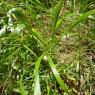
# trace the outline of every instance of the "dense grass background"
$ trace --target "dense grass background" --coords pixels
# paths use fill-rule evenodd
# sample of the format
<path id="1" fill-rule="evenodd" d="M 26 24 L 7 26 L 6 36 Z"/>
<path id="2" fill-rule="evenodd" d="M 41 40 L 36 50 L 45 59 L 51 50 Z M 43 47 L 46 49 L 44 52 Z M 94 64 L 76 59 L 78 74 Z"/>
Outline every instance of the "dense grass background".
<path id="1" fill-rule="evenodd" d="M 93 0 L 0 0 L 0 95 L 94 95 L 95 93 L 95 49 L 95 1 Z"/>

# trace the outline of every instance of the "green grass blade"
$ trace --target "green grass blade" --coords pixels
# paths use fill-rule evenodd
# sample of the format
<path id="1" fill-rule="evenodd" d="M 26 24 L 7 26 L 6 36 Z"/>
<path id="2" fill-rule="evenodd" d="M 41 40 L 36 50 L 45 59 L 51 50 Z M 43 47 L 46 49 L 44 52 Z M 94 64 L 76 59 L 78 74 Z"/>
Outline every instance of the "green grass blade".
<path id="1" fill-rule="evenodd" d="M 78 25 L 80 23 L 87 19 L 89 19 L 89 16 L 93 14 L 95 14 L 95 9 L 91 10 L 83 14 L 76 20 L 69 26 L 65 29 L 61 35 L 62 37 L 72 31 L 74 27 Z"/>
<path id="2" fill-rule="evenodd" d="M 51 39 L 52 37 L 51 43 L 52 47 L 51 45 L 51 50 L 50 50 L 52 53 L 54 45 L 55 36 L 56 30 L 55 32 L 56 28 L 56 25 L 61 11 L 63 3 L 64 0 L 60 0 L 56 6 L 52 9 L 52 28 Z"/>
<path id="3" fill-rule="evenodd" d="M 43 53 L 38 59 L 35 64 L 35 68 L 34 77 L 35 81 L 34 79 L 34 95 L 41 95 L 40 85 L 39 78 L 39 69 L 41 61 L 43 57 Z"/>
<path id="4" fill-rule="evenodd" d="M 21 77 L 19 81 L 20 93 L 22 95 L 26 95 L 26 94 L 23 83 L 22 84 L 23 79 L 23 75 L 21 75 Z"/>
<path id="5" fill-rule="evenodd" d="M 67 86 L 61 78 L 57 70 L 56 69 L 56 68 L 51 58 L 49 57 L 48 56 L 48 60 L 53 73 L 56 79 L 61 87 L 64 91 L 68 92 L 68 90 Z"/>
<path id="6" fill-rule="evenodd" d="M 77 13 L 69 13 L 71 14 L 67 14 L 65 17 L 64 15 L 59 19 L 58 20 L 56 25 L 56 29 L 54 30 L 57 30 L 63 22 L 65 20 L 69 17 L 75 16 L 79 16 L 81 14 Z"/>
<path id="7" fill-rule="evenodd" d="M 33 28 L 32 27 L 31 31 L 34 37 L 36 37 L 45 47 L 46 45 L 46 43 L 43 38 L 40 32 Z"/>
<path id="8" fill-rule="evenodd" d="M 30 54 L 32 54 L 36 57 L 38 56 L 30 49 L 25 45 L 22 46 L 25 48 L 30 52 L 32 53 Z"/>
<path id="9" fill-rule="evenodd" d="M 54 35 L 55 30 L 57 22 L 60 12 L 62 8 L 63 2 L 65 0 L 60 0 L 56 6 L 54 8 L 52 12 L 52 32 L 53 34 L 51 35 Z"/>
<path id="10" fill-rule="evenodd" d="M 28 17 L 25 13 L 25 11 L 20 12 L 22 11 L 20 9 L 15 11 L 14 10 L 14 15 L 15 15 L 17 19 L 20 24 L 24 24 L 25 25 L 27 30 L 35 37 L 44 45 L 46 45 L 45 41 L 43 41 L 42 37 L 40 32 L 35 29 L 33 29 L 30 23 L 32 22 L 29 22 L 29 18 Z"/>
<path id="11" fill-rule="evenodd" d="M 95 14 L 95 9 L 91 10 L 87 12 L 82 15 L 73 23 L 69 26 L 69 29 L 68 27 L 65 31 L 64 29 L 63 35 L 65 33 L 68 33 L 70 31 L 77 25 L 88 18 L 89 18 L 90 15 Z"/>

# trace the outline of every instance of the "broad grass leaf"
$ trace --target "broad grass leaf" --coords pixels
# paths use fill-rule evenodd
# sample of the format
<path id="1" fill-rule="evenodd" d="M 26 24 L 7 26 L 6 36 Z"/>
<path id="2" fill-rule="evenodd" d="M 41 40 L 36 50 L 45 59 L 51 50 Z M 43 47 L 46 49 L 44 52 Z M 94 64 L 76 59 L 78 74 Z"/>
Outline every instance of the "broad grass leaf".
<path id="1" fill-rule="evenodd" d="M 62 8 L 63 2 L 65 0 L 60 0 L 57 5 L 56 5 L 52 11 L 52 30 L 53 34 L 54 34 L 56 26 L 60 12 Z"/>
<path id="2" fill-rule="evenodd" d="M 22 95 L 26 95 L 26 94 L 23 83 L 22 84 L 23 79 L 23 75 L 22 74 L 19 81 L 20 93 Z"/>
<path id="3" fill-rule="evenodd" d="M 95 16 L 88 16 L 88 18 L 94 21 L 95 21 Z"/>
<path id="4" fill-rule="evenodd" d="M 69 31 L 73 30 L 74 27 L 78 25 L 78 24 L 82 22 L 88 18 L 89 18 L 90 15 L 95 14 L 95 9 L 91 10 L 83 14 L 76 20 L 65 30 L 64 30 L 63 34 L 66 33 L 66 35 Z"/>
<path id="5" fill-rule="evenodd" d="M 57 70 L 56 69 L 56 68 L 53 61 L 51 57 L 48 57 L 48 60 L 52 71 L 54 75 L 60 86 L 64 91 L 68 92 L 68 90 L 67 86 L 61 78 Z"/>
<path id="6" fill-rule="evenodd" d="M 34 37 L 36 37 L 45 47 L 46 44 L 40 32 L 39 33 L 36 29 L 32 28 L 31 31 Z"/>
<path id="7" fill-rule="evenodd" d="M 57 30 L 63 22 L 64 21 L 67 19 L 69 18 L 67 17 L 78 16 L 81 14 L 77 13 L 70 13 L 68 14 L 64 16 L 64 15 L 59 19 L 58 20 L 56 25 L 56 29 L 54 30 Z"/>
<path id="8" fill-rule="evenodd" d="M 35 64 L 35 68 L 34 77 L 35 81 L 34 79 L 34 95 L 41 95 L 40 85 L 39 78 L 39 69 L 41 61 L 43 57 L 43 53 L 38 59 Z"/>
<path id="9" fill-rule="evenodd" d="M 66 35 L 72 31 L 74 27 L 75 27 L 79 24 L 83 22 L 83 21 L 87 19 L 92 19 L 88 16 L 94 15 L 92 14 L 95 14 L 95 9 L 94 9 L 92 10 L 91 10 L 83 14 L 80 14 L 80 17 L 77 19 L 70 25 L 62 32 L 61 36 L 62 38 L 60 39 L 63 39 L 63 36 Z"/>

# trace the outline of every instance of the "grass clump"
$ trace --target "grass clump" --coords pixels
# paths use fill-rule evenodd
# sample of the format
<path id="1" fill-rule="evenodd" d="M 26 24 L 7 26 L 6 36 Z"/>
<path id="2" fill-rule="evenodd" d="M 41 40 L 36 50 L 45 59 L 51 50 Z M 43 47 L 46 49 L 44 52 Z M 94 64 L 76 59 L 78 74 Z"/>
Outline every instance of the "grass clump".
<path id="1" fill-rule="evenodd" d="M 95 66 L 94 47 L 95 49 L 94 43 L 95 39 L 94 35 L 95 25 L 95 16 L 94 1 L 87 0 L 86 2 L 84 1 L 66 0 L 68 1 L 62 0 L 50 0 L 46 1 L 36 0 L 23 0 L 19 1 L 19 0 L 15 1 L 15 0 L 11 1 L 5 0 L 7 1 L 2 0 L 0 3 L 0 77 L 0 95 L 33 95 L 31 94 L 38 95 L 91 95 L 95 94 L 94 87 L 94 82 L 95 80 L 94 75 L 95 71 L 94 66 Z"/>

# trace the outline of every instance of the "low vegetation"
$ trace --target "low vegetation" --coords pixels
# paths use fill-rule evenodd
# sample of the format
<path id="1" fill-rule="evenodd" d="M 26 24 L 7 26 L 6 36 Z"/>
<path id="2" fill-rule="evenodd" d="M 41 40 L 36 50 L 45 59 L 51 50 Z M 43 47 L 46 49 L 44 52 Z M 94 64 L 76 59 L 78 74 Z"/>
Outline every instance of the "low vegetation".
<path id="1" fill-rule="evenodd" d="M 95 0 L 0 0 L 0 95 L 94 95 L 95 93 L 95 36 Z"/>

